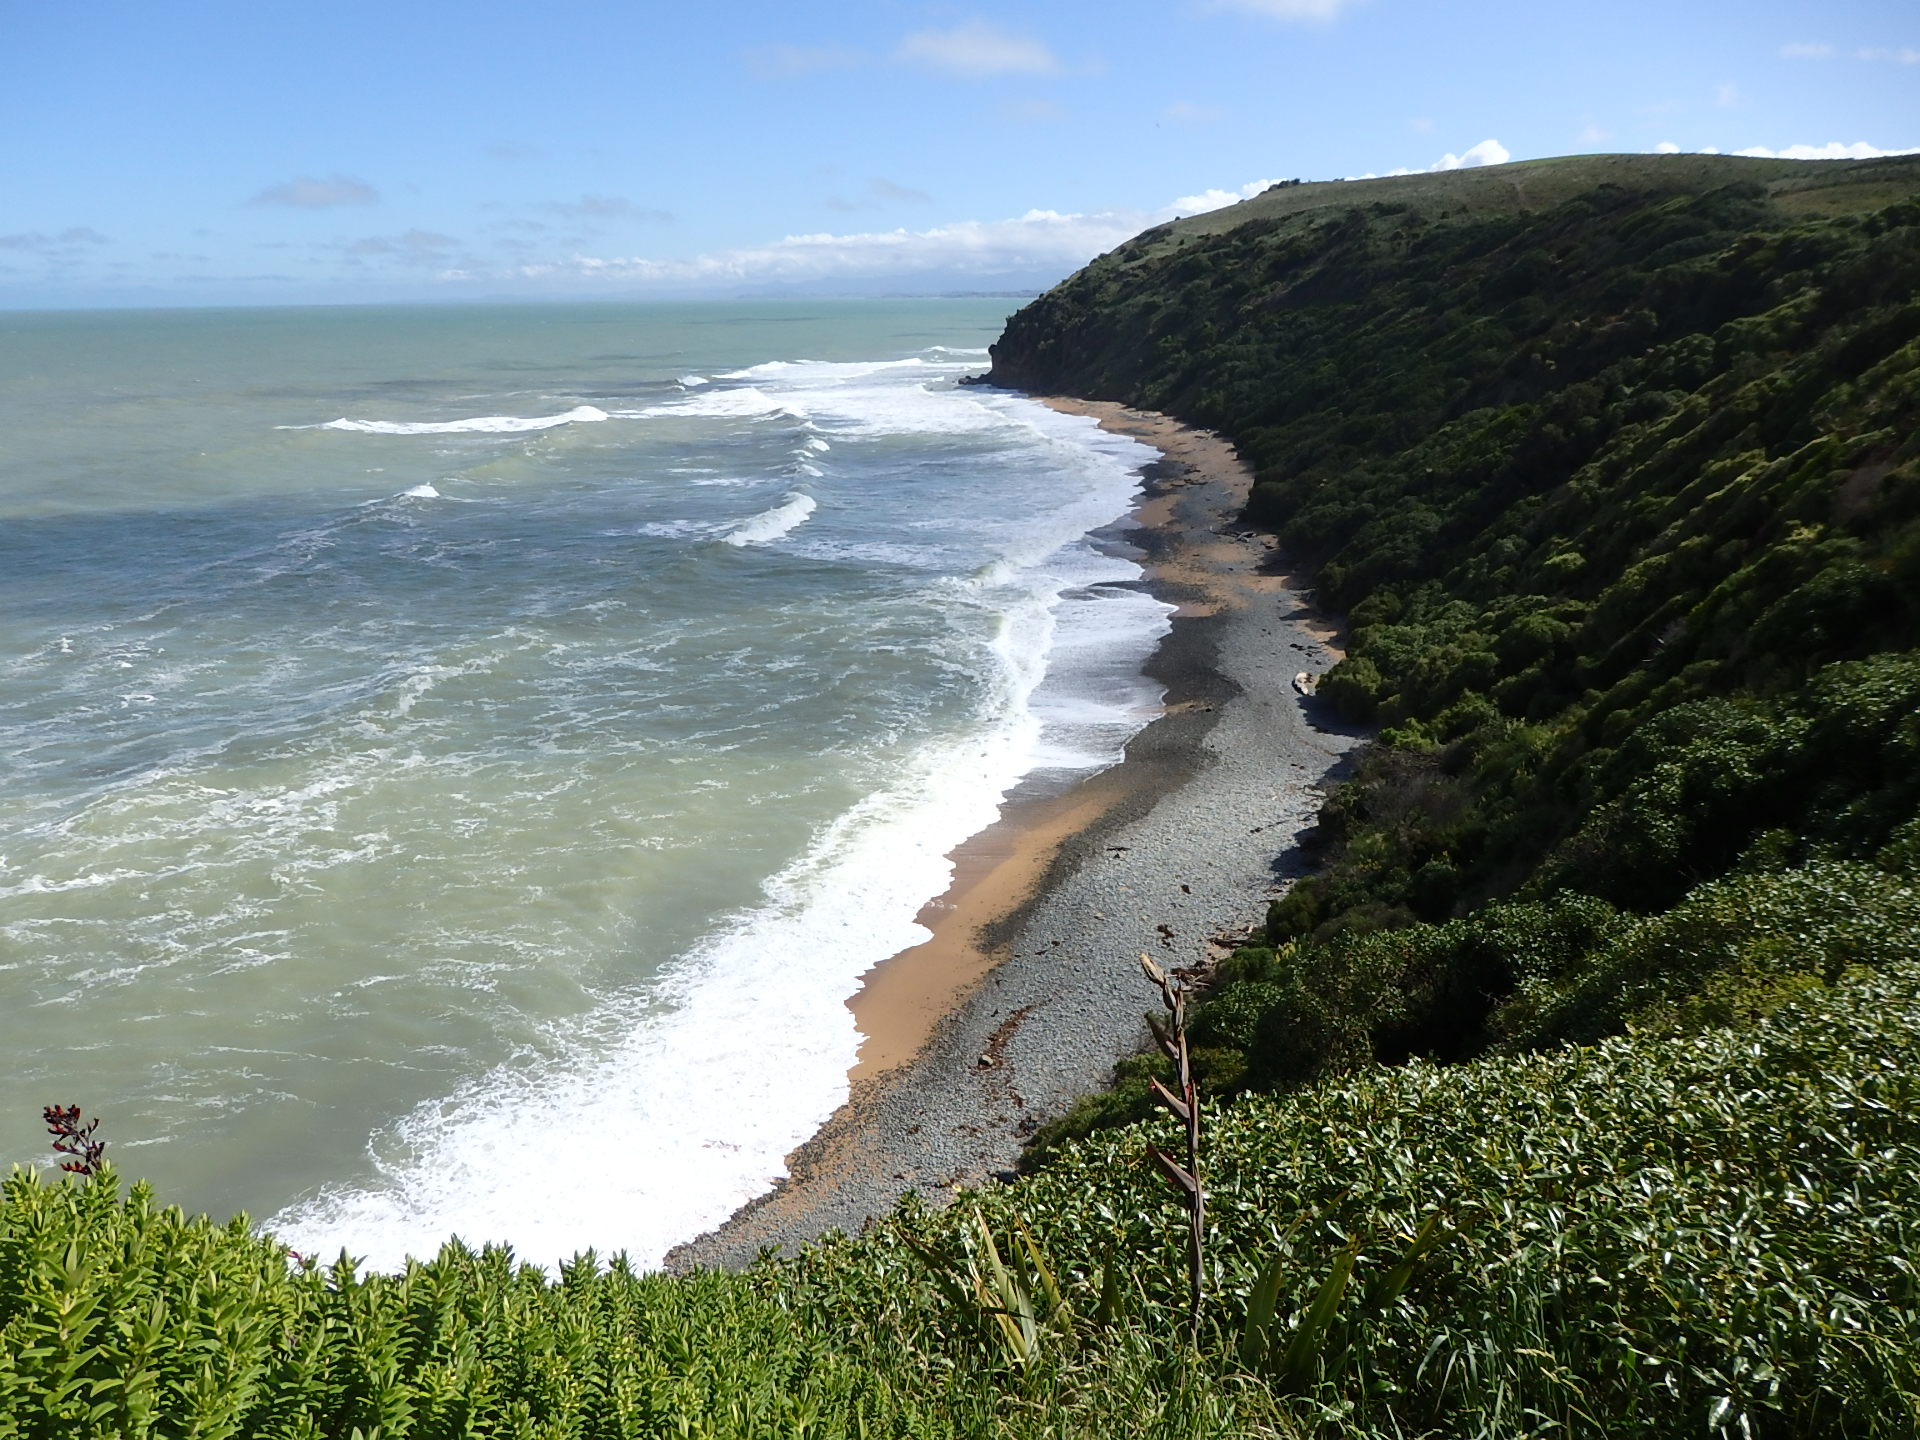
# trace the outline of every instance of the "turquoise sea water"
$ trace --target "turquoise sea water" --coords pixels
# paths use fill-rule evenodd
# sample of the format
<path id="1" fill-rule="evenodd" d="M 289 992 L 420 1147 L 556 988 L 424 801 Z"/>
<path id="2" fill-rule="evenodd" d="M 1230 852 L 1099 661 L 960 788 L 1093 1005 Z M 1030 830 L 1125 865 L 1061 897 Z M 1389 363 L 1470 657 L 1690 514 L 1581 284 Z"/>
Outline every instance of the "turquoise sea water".
<path id="1" fill-rule="evenodd" d="M 772 1184 L 786 1155 L 840 1102 L 858 1039 L 843 1003 L 870 965 L 923 937 L 914 914 L 946 884 L 946 851 L 988 822 L 1021 777 L 1060 780 L 1110 762 L 1156 704 L 1138 666 L 1166 624 L 1111 524 L 1127 510 L 1150 451 L 1017 397 L 965 387 L 1012 301 L 946 301 L 22 314 L 0 316 L 0 1141 L 0 1159 L 41 1160 L 40 1105 L 73 1102 L 100 1116 L 115 1160 L 188 1207 L 251 1213 L 306 1250 L 347 1247 L 385 1265 L 456 1232 L 548 1261 L 590 1244 L 649 1262 Z"/>

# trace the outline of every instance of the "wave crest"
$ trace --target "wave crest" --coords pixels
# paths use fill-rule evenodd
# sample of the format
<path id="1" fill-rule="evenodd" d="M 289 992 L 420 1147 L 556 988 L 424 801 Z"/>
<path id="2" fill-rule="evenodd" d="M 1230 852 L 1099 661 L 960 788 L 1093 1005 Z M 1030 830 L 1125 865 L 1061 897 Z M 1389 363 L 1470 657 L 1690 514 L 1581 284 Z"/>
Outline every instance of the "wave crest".
<path id="1" fill-rule="evenodd" d="M 472 433 L 507 434 L 544 430 L 568 424 L 606 421 L 611 417 L 604 411 L 590 405 L 581 405 L 560 415 L 543 417 L 484 416 L 441 422 L 413 422 L 367 421 L 342 418 L 314 426 L 281 426 L 280 429 L 320 429 L 388 435 L 415 435 Z"/>
<path id="2" fill-rule="evenodd" d="M 739 547 L 766 544 L 787 534 L 806 520 L 818 506 L 812 497 L 800 492 L 791 492 L 779 506 L 750 517 L 722 538 L 727 544 Z"/>

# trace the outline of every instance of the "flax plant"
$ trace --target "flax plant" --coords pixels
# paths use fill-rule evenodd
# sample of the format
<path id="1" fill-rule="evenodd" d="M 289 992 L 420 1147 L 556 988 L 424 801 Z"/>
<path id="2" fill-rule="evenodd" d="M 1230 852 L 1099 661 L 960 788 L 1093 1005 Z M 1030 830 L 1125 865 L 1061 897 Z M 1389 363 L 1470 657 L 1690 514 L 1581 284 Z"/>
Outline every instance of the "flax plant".
<path id="1" fill-rule="evenodd" d="M 1201 1176 L 1201 1111 L 1188 1048 L 1186 1005 L 1187 979 L 1181 974 L 1168 975 L 1144 952 L 1139 955 L 1143 971 L 1160 992 L 1169 1017 L 1165 1021 L 1150 1015 L 1147 1020 L 1158 1046 L 1173 1064 L 1178 1094 L 1153 1077 L 1149 1082 L 1154 1100 L 1185 1125 L 1185 1165 L 1179 1163 L 1156 1146 L 1148 1145 L 1147 1155 L 1178 1194 L 1188 1214 L 1188 1332 L 1190 1345 L 1199 1349 L 1204 1297 L 1206 1195 Z"/>
<path id="2" fill-rule="evenodd" d="M 106 1142 L 95 1137 L 100 1121 L 98 1117 L 84 1123 L 81 1107 L 50 1105 L 43 1108 L 43 1120 L 52 1138 L 52 1148 L 58 1153 L 68 1157 L 60 1167 L 65 1172 L 85 1177 L 99 1173 L 105 1167 L 104 1152 Z"/>

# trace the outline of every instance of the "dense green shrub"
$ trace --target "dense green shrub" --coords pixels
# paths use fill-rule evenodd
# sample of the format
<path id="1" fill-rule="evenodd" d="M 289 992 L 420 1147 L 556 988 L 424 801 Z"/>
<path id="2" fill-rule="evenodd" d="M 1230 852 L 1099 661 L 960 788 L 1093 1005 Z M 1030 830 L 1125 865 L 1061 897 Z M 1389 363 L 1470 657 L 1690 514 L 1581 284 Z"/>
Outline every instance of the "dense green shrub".
<path id="1" fill-rule="evenodd" d="M 356 1440 L 450 1440 L 454 1437 L 706 1437 L 1066 1435 L 1244 1435 L 1274 1404 L 1259 1392 L 1242 1397 L 1218 1374 L 1181 1365 L 1139 1329 L 1049 1351 L 1043 1366 L 1011 1367 L 964 1328 L 919 1267 L 885 1246 L 753 1274 L 641 1275 L 583 1254 L 552 1277 L 497 1247 L 475 1252 L 455 1242 L 397 1275 L 365 1274 L 345 1258 L 328 1268 L 297 1260 L 272 1240 L 158 1207 L 142 1186 L 123 1199 L 112 1171 L 91 1181 L 49 1185 L 18 1171 L 0 1193 L 0 1436 L 10 1440 Z"/>
<path id="2" fill-rule="evenodd" d="M 1904 958 L 1807 995 L 1748 1027 L 1633 1037 L 1463 1065 L 1381 1068 L 1277 1101 L 1253 1096 L 1223 1111 L 1214 1124 L 1213 1202 L 1221 1327 L 1230 1335 L 1263 1266 L 1278 1256 L 1284 1280 L 1280 1311 L 1294 1326 L 1349 1247 L 1356 1277 L 1317 1360 L 1345 1434 L 1909 1436 L 1920 1414 L 1920 1290 L 1912 1266 L 1920 1198 L 1920 966 Z M 1129 1132 L 1097 1137 L 1003 1199 L 1032 1217 L 1055 1253 L 1090 1274 L 1109 1243 L 1133 1257 L 1171 1304 L 1178 1274 L 1177 1236 L 1152 1175 L 1128 1164 L 1141 1141 Z M 1439 1214 L 1447 1236 L 1392 1303 L 1368 1302 L 1424 1220 Z"/>
<path id="3" fill-rule="evenodd" d="M 1702 886 L 1669 911 L 1622 927 L 1573 965 L 1525 976 L 1495 1022 L 1511 1043 L 1536 1044 L 1596 1038 L 1632 1025 L 1651 1030 L 1682 1030 L 1751 1020 L 1796 993 L 1836 982 L 1848 969 L 1920 961 L 1920 891 L 1873 866 L 1817 861 L 1803 869 L 1736 874 Z"/>

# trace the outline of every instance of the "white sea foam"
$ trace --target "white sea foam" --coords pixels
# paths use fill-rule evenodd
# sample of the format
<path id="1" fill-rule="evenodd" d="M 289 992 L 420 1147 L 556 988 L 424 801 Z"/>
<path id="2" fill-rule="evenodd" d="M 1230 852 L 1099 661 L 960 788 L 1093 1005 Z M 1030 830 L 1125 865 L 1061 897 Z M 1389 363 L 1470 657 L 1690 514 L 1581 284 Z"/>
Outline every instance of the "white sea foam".
<path id="1" fill-rule="evenodd" d="M 616 418 L 706 417 L 711 418 L 748 418 L 784 416 L 803 421 L 808 432 L 826 431 L 828 435 L 907 435 L 982 434 L 1011 428 L 1006 405 L 959 393 L 945 382 L 967 370 L 962 363 L 915 358 L 878 362 L 774 361 L 721 375 L 719 381 L 749 382 L 629 412 L 616 412 Z M 802 443 L 811 446 L 832 444 L 826 436 L 811 432 Z"/>
<path id="2" fill-rule="evenodd" d="M 718 378 L 751 380 L 772 379 L 817 383 L 832 383 L 879 374 L 884 372 L 925 368 L 930 363 L 916 356 L 897 360 L 862 362 L 828 362 L 808 360 L 786 361 L 771 361 L 724 374 Z"/>
<path id="3" fill-rule="evenodd" d="M 683 519 L 679 520 L 647 522 L 635 527 L 633 533 L 659 538 L 677 539 L 695 537 L 711 537 L 721 532 L 724 527 L 717 522 Z M 612 534 L 630 533 L 621 531 L 602 532 Z"/>
<path id="4" fill-rule="evenodd" d="M 432 482 L 426 482 L 401 492 L 402 497 L 409 498 L 442 498 L 441 492 L 436 488 Z"/>
<path id="5" fill-rule="evenodd" d="M 430 435 L 474 433 L 505 434 L 539 431 L 575 423 L 603 422 L 611 418 L 607 412 L 590 405 L 580 405 L 560 415 L 542 417 L 482 416 L 442 422 L 414 422 L 370 421 L 342 418 L 314 426 L 278 426 L 284 430 L 319 429 L 389 435 Z"/>
<path id="6" fill-rule="evenodd" d="M 663 403 L 632 412 L 620 412 L 620 418 L 654 418 L 678 416 L 716 418 L 748 418 L 767 414 L 786 413 L 802 419 L 802 413 L 783 400 L 773 398 L 752 385 L 738 388 L 713 391 L 685 399 Z"/>
<path id="7" fill-rule="evenodd" d="M 1169 629 L 1169 606 L 1140 591 L 1096 585 L 1068 592 L 1055 609 L 1056 626 L 1047 675 L 1029 702 L 1043 729 L 1040 768 L 1083 770 L 1117 763 L 1128 739 L 1158 712 L 1162 689 L 1140 673 L 1143 651 Z M 1084 550 L 1076 557 L 1084 568 L 1110 579 L 1131 579 L 1138 571 L 1130 562 Z"/>
<path id="8" fill-rule="evenodd" d="M 951 879 L 950 848 L 992 822 L 1030 747 L 1031 722 L 1010 702 L 996 726 L 968 741 L 923 752 L 907 777 L 832 823 L 802 858 L 768 883 L 766 904 L 738 918 L 686 956 L 647 1005 L 627 1011 L 628 1034 L 605 1047 L 577 1047 L 573 1059 L 536 1076 L 498 1071 L 449 1099 L 421 1106 L 398 1127 L 404 1153 L 380 1162 L 374 1185 L 333 1187 L 272 1217 L 268 1228 L 296 1248 L 327 1251 L 345 1241 L 377 1267 L 394 1268 L 408 1255 L 430 1253 L 452 1232 L 473 1241 L 509 1237 L 522 1258 L 550 1265 L 587 1246 L 628 1252 L 638 1264 L 654 1266 L 671 1246 L 717 1224 L 780 1177 L 784 1159 L 843 1102 L 860 1039 L 843 1001 L 871 965 L 928 937 L 916 914 Z M 556 1183 L 554 1139 L 558 1129 L 594 1137 L 594 1159 Z"/>
<path id="9" fill-rule="evenodd" d="M 766 544 L 787 534 L 808 519 L 816 509 L 817 503 L 812 497 L 799 491 L 788 495 L 780 505 L 749 518 L 723 537 L 726 544 L 742 547 Z"/>
<path id="10" fill-rule="evenodd" d="M 111 885 L 132 878 L 143 878 L 139 872 L 124 869 L 108 872 L 92 872 L 55 879 L 40 875 L 31 875 L 16 884 L 0 886 L 0 899 L 10 899 L 18 896 L 59 893 Z"/>

